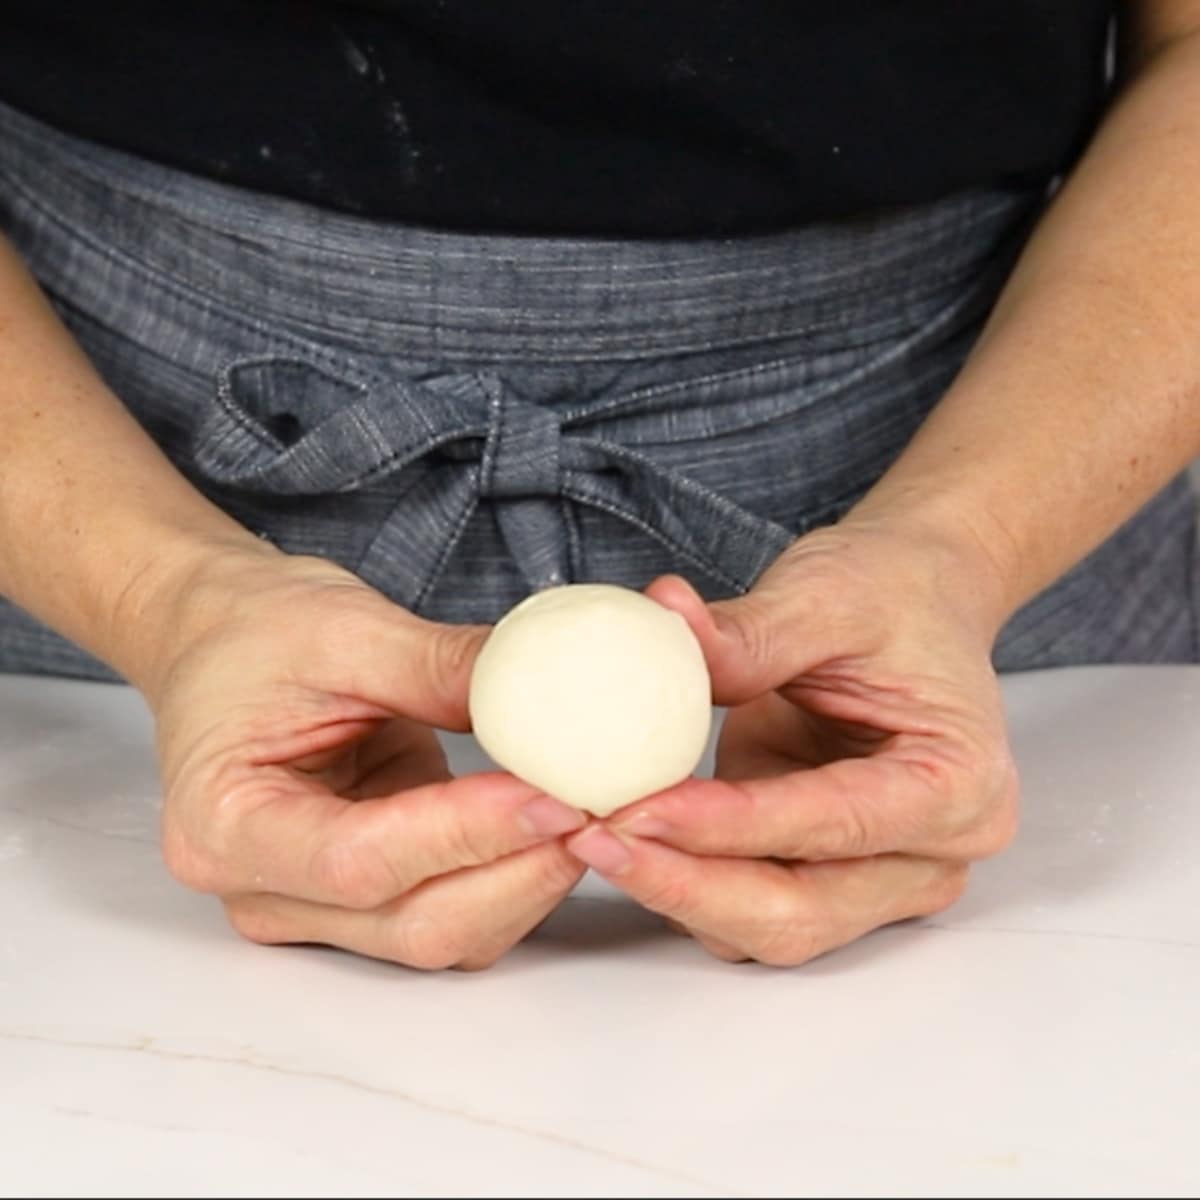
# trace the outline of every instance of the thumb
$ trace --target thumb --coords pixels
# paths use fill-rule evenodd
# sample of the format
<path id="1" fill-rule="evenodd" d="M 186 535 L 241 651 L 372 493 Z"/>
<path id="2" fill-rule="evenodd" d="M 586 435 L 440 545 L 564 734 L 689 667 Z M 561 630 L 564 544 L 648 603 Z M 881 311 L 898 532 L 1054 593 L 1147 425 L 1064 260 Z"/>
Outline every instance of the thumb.
<path id="1" fill-rule="evenodd" d="M 678 576 L 663 576 L 645 590 L 650 598 L 685 617 L 701 646 L 711 675 L 714 704 L 736 707 L 780 687 L 837 653 L 830 640 L 831 630 L 816 597 L 805 597 L 801 579 L 791 581 L 794 586 L 782 587 L 780 579 L 767 578 L 743 597 L 707 604 L 687 581 Z"/>
<path id="2" fill-rule="evenodd" d="M 363 645 L 358 678 L 360 696 L 389 710 L 440 728 L 459 731 L 469 730 L 468 697 L 471 675 L 477 657 L 490 631 L 490 626 L 441 624 L 403 612 L 389 615 L 379 633 Z"/>

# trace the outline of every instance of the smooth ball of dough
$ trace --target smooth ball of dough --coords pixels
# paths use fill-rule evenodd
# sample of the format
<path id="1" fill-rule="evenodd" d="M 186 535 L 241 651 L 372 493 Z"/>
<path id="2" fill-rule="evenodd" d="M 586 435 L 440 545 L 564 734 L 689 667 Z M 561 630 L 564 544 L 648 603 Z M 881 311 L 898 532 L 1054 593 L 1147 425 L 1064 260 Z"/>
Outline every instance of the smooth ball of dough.
<path id="1" fill-rule="evenodd" d="M 684 618 L 633 590 L 611 585 L 575 584 L 543 590 L 517 605 L 497 624 L 478 656 L 471 680 L 469 706 L 474 732 L 481 746 L 500 766 L 571 806 L 602 816 L 689 776 L 705 750 L 712 719 L 710 679 L 700 646 Z"/>

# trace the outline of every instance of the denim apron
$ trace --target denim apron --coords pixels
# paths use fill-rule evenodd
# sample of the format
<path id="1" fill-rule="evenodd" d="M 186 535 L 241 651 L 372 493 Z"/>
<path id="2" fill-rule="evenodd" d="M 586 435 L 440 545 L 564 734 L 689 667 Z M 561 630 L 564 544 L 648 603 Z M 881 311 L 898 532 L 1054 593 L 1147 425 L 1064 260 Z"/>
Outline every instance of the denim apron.
<path id="1" fill-rule="evenodd" d="M 531 590 L 568 581 L 607 581 L 642 587 L 661 572 L 681 572 L 710 598 L 741 594 L 797 535 L 837 520 L 894 460 L 958 372 L 1042 204 L 1041 195 L 975 189 L 928 206 L 764 236 L 702 240 L 505 237 L 440 232 L 366 220 L 215 183 L 82 141 L 0 105 L 0 222 L 107 383 L 193 484 L 247 527 L 288 551 L 333 558 L 405 607 L 437 620 L 491 622 Z M 1196 500 L 1181 476 L 1088 558 L 1012 618 L 995 647 L 999 669 L 1117 661 L 1193 661 L 1198 657 Z M 0 669 L 114 679 L 112 672 L 10 604 L 0 602 Z"/>

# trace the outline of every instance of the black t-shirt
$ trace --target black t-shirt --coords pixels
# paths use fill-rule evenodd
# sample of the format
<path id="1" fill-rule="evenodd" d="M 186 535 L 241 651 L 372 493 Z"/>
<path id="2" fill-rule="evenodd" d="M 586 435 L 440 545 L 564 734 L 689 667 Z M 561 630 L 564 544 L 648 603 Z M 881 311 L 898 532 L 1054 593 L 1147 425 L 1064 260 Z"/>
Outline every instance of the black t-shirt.
<path id="1" fill-rule="evenodd" d="M 694 236 L 771 230 L 928 200 L 973 185 L 1035 185 L 1067 167 L 1086 140 L 1103 102 L 1109 3 L 1090 0 L 385 0 L 373 3 L 219 0 L 193 4 L 146 0 L 6 0 L 0 11 L 0 99 L 73 133 L 217 179 L 362 215 L 438 228 L 549 234 Z"/>

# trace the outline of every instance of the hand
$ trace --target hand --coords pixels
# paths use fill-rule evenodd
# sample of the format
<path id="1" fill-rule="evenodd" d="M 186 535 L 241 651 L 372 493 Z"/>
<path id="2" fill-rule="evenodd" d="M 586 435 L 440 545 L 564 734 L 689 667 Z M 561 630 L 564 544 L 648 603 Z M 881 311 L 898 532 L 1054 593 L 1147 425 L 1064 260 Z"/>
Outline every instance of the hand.
<path id="1" fill-rule="evenodd" d="M 468 676 L 485 630 L 434 624 L 414 617 L 332 563 L 270 552 L 226 560 L 177 591 L 176 637 L 146 694 L 155 713 L 165 793 L 162 842 L 169 870 L 185 885 L 220 896 L 233 927 L 255 942 L 321 942 L 423 969 L 489 966 L 543 919 L 571 889 L 584 869 L 565 849 L 561 836 L 582 826 L 581 815 L 507 775 L 492 772 L 453 780 L 431 726 L 465 729 Z"/>
<path id="2" fill-rule="evenodd" d="M 701 642 L 713 677 L 714 700 L 732 707 L 719 740 L 714 780 L 689 780 L 588 827 L 567 843 L 579 858 L 722 958 L 797 965 L 887 923 L 942 910 L 962 894 L 970 861 L 1000 851 L 1015 834 L 1018 790 L 985 623 L 932 568 L 931 548 L 875 530 L 837 527 L 798 541 L 744 598 L 706 606 L 685 582 L 671 577 L 655 582 L 648 594 L 685 615 Z"/>

